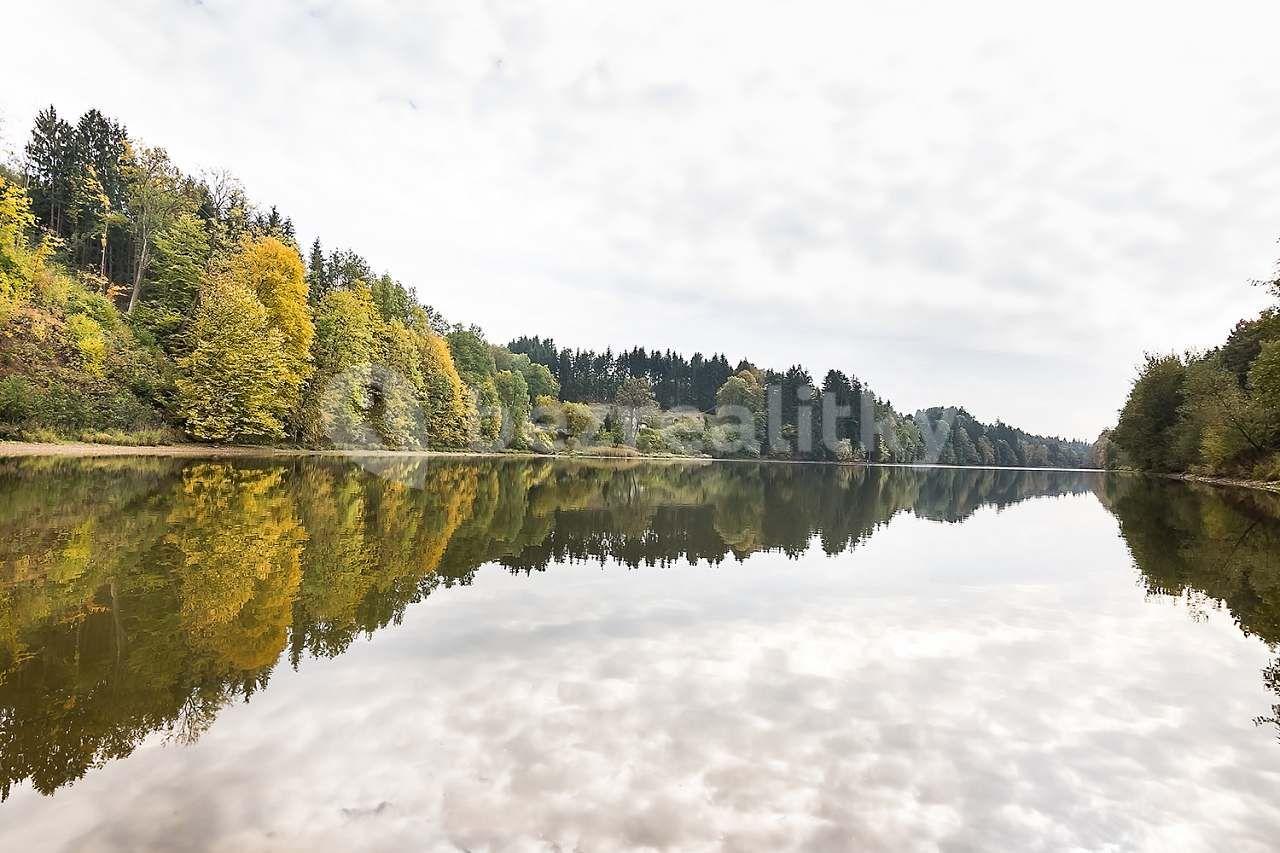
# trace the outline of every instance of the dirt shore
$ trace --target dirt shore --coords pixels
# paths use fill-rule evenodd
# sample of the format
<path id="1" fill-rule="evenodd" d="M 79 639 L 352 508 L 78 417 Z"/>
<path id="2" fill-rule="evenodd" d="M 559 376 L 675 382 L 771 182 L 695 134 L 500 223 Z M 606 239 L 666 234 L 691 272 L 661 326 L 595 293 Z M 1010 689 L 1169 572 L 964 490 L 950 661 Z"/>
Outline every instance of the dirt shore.
<path id="1" fill-rule="evenodd" d="M 272 447 L 268 446 L 188 444 L 137 446 L 95 444 L 80 442 L 50 443 L 0 441 L 0 458 L 43 456 L 74 457 L 134 456 L 256 458 L 309 456 L 378 456 L 424 458 L 539 458 L 594 459 L 660 462 L 704 463 L 712 461 L 736 462 L 745 460 L 730 459 L 684 458 L 575 454 L 571 456 L 544 456 L 528 453 L 490 453 L 470 451 L 413 451 L 379 450 L 359 451 Z M 1224 487 L 1245 488 L 1280 493 L 1280 482 L 1214 477 L 1189 474 L 1164 474 L 1166 478 Z M 818 462 L 790 460 L 753 460 L 781 464 L 833 464 Z M 930 467 L 934 466 L 899 465 L 886 467 Z M 1019 469 L 1024 470 L 1067 470 L 1063 469 Z"/>
<path id="2" fill-rule="evenodd" d="M 112 445 L 81 442 L 22 442 L 0 441 L 0 459 L 7 458 L 46 456 L 72 458 L 143 456 L 207 458 L 277 458 L 306 456 L 315 457 L 348 457 L 552 459 L 695 464 L 708 463 L 711 459 L 695 457 L 650 457 L 628 454 L 579 452 L 561 455 L 549 455 L 524 452 L 435 451 L 415 450 L 323 450 L 300 448 L 242 445 L 216 445 L 193 443 L 166 445 Z"/>
<path id="3" fill-rule="evenodd" d="M 1280 482 L 1214 477 L 1190 474 L 1170 474 L 1165 476 L 1172 479 L 1188 482 L 1202 483 L 1217 486 L 1243 488 L 1280 493 Z"/>
<path id="4" fill-rule="evenodd" d="M 72 457 L 124 456 L 217 457 L 246 457 L 251 458 L 291 456 L 341 456 L 356 455 L 349 451 L 284 448 L 264 446 L 188 444 L 137 446 L 94 444 L 79 442 L 53 443 L 21 442 L 0 442 L 0 457 L 51 456 Z M 522 454 L 491 454 L 466 451 L 370 451 L 359 451 L 360 456 L 448 457 L 482 457 L 526 455 Z"/>

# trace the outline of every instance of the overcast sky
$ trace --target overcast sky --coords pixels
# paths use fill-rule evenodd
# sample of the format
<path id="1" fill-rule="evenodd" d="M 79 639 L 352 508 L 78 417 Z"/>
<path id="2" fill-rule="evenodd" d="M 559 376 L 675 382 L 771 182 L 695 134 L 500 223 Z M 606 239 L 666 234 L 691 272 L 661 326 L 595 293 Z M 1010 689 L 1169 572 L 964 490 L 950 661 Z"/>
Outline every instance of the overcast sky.
<path id="1" fill-rule="evenodd" d="M 354 248 L 456 321 L 481 324 L 496 343 L 521 333 L 551 335 L 559 345 L 718 351 L 779 369 L 800 361 L 818 378 L 831 366 L 855 373 L 902 409 L 960 402 L 985 421 L 999 417 L 1034 431 L 1090 437 L 1112 422 L 1143 352 L 1211 346 L 1268 300 L 1247 282 L 1271 273 L 1280 245 L 1280 79 L 1274 67 L 1280 3 L 1074 3 L 1052 11 L 1040 4 L 575 2 L 397 3 L 117 2 L 108 13 L 100 3 L 43 0 L 6 8 L 7 43 L 0 53 L 0 107 L 8 149 L 21 149 L 36 109 L 51 102 L 72 118 L 91 105 L 123 120 L 136 139 L 165 146 L 183 169 L 226 168 L 240 176 L 256 203 L 277 205 L 296 222 L 301 240 Z"/>

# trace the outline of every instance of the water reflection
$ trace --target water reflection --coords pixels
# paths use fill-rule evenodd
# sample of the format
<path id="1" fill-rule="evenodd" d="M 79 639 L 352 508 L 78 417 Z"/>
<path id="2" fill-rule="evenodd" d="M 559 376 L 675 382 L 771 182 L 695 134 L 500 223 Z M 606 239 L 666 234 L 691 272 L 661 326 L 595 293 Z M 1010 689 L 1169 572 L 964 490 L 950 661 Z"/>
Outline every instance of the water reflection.
<path id="1" fill-rule="evenodd" d="M 1280 495 L 1259 491 L 1184 484 L 1158 478 L 1129 477 L 1108 479 L 1098 497 L 1119 519 L 1121 531 L 1146 589 L 1153 595 L 1184 599 L 1191 618 L 1204 619 L 1210 610 L 1225 609 L 1243 634 L 1261 638 L 1271 648 L 1280 643 Z M 1269 688 L 1280 696 L 1280 660 L 1267 668 L 1263 677 Z M 1270 715 L 1261 715 L 1257 722 L 1280 726 L 1280 704 L 1275 705 Z"/>
<path id="2" fill-rule="evenodd" d="M 943 471 L 748 465 L 651 465 L 599 462 L 368 460 L 365 464 L 305 458 L 284 464 L 246 461 L 149 459 L 9 460 L 0 469 L 0 792 L 25 779 L 46 794 L 110 760 L 128 755 L 147 733 L 163 729 L 182 742 L 198 738 L 225 704 L 263 690 L 283 650 L 295 667 L 303 655 L 330 657 L 344 652 L 355 638 L 400 620 L 406 608 L 441 585 L 468 584 L 478 566 L 495 561 L 518 573 L 572 560 L 615 560 L 633 567 L 684 559 L 717 562 L 767 549 L 802 555 L 815 534 L 829 555 L 852 548 L 900 511 L 949 522 L 962 519 L 986 502 L 1002 506 L 1032 496 L 1083 491 L 1091 486 L 1087 475 L 1061 472 Z"/>
<path id="3" fill-rule="evenodd" d="M 205 461 L 117 458 L 97 460 L 11 460 L 0 463 L 0 795 L 25 779 L 46 795 L 133 750 L 153 731 L 187 744 L 199 738 L 227 705 L 263 691 L 277 665 L 340 655 L 357 639 L 403 619 L 407 608 L 442 587 L 471 583 L 479 566 L 496 562 L 517 575 L 580 561 L 616 562 L 634 568 L 690 560 L 715 564 L 769 550 L 798 559 L 816 545 L 829 556 L 851 551 L 902 512 L 941 522 L 961 522 L 985 504 L 1003 507 L 1034 497 L 1094 493 L 1116 516 L 1144 583 L 1152 594 L 1185 597 L 1194 610 L 1225 605 L 1242 630 L 1273 644 L 1280 639 L 1280 508 L 1273 497 L 1074 472 L 715 464 L 704 465 L 494 460 L 379 460 Z M 1280 686 L 1276 665 L 1264 673 L 1272 687 Z"/>

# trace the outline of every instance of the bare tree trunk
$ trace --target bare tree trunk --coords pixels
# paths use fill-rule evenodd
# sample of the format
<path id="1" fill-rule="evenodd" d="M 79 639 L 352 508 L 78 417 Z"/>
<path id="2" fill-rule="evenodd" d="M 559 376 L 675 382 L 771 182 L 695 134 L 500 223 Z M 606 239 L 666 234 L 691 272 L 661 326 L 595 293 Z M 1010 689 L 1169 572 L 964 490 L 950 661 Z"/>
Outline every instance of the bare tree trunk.
<path id="1" fill-rule="evenodd" d="M 148 242 L 144 239 L 140 248 L 138 262 L 134 272 L 134 282 L 127 311 L 128 314 L 132 314 L 139 302 L 147 260 Z"/>

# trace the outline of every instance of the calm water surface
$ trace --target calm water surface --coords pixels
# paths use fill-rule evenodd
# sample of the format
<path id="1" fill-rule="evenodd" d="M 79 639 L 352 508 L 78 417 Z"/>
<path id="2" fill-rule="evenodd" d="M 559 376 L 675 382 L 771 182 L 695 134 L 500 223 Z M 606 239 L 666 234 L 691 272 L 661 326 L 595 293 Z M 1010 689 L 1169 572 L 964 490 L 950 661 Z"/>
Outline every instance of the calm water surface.
<path id="1" fill-rule="evenodd" d="M 1084 473 L 763 465 L 297 459 L 284 462 L 113 458 L 0 460 L 0 850 L 649 849 L 1029 849 L 1264 850 L 1280 844 L 1280 696 L 1280 506 L 1272 495 Z"/>

